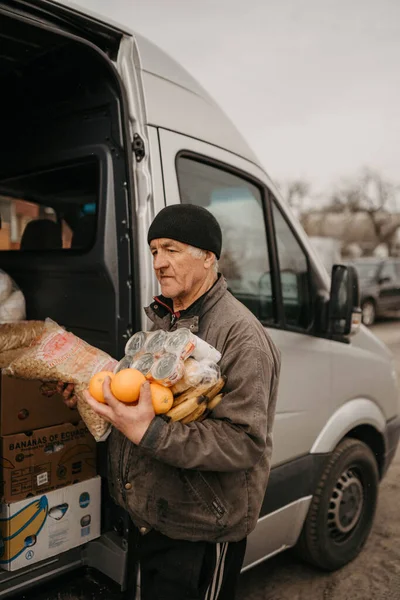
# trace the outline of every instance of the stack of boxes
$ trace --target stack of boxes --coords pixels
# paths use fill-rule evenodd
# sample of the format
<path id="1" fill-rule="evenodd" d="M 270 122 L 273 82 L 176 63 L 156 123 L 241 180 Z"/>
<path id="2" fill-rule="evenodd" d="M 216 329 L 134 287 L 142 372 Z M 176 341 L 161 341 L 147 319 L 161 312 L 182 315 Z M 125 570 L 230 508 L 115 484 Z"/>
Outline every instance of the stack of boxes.
<path id="1" fill-rule="evenodd" d="M 81 420 L 77 411 L 69 409 L 58 394 L 48 398 L 41 393 L 41 382 L 19 380 L 0 374 L 0 568 L 12 571 L 55 555 L 90 541 L 100 535 L 100 477 L 96 476 L 96 442 Z"/>

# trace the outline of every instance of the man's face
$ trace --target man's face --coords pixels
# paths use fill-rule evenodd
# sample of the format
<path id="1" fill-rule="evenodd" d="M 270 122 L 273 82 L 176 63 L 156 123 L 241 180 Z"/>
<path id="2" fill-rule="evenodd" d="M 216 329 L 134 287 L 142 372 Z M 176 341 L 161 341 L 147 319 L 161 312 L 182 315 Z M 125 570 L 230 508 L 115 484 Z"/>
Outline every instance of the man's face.
<path id="1" fill-rule="evenodd" d="M 161 286 L 161 292 L 163 296 L 173 299 L 178 298 L 183 298 L 193 292 L 196 288 L 200 287 L 207 277 L 210 271 L 210 257 L 205 257 L 197 258 L 190 253 L 188 245 L 177 241 L 164 238 L 151 240 L 150 249 L 153 256 L 153 266 L 158 280 Z"/>

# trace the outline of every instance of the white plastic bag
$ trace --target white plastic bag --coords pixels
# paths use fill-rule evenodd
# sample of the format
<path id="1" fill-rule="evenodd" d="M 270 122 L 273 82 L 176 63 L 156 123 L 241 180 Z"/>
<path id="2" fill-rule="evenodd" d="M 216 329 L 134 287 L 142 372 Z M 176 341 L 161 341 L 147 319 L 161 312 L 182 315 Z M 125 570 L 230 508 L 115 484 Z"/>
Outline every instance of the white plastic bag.
<path id="1" fill-rule="evenodd" d="M 7 323 L 11 323 L 21 321 L 26 318 L 26 308 L 24 295 L 15 282 L 7 273 L 0 269 L 0 324 Z"/>

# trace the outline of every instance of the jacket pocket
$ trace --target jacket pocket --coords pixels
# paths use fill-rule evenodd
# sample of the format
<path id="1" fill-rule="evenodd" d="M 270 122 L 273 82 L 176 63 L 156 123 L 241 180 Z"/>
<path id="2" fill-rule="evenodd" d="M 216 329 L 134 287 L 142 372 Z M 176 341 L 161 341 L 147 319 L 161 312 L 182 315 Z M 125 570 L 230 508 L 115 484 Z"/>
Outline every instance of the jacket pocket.
<path id="1" fill-rule="evenodd" d="M 226 525 L 229 517 L 229 512 L 226 505 L 222 499 L 222 494 L 219 490 L 219 485 L 217 476 L 213 473 L 209 472 L 205 475 L 199 471 L 187 471 L 181 470 L 181 476 L 190 494 L 205 508 L 214 515 L 218 524 L 222 526 Z"/>

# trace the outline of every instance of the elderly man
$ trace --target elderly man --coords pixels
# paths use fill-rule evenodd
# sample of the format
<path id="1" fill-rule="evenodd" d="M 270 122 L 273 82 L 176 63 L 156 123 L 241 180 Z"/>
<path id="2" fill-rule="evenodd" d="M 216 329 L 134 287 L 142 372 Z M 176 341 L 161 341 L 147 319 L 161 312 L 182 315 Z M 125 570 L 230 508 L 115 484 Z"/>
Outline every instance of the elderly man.
<path id="1" fill-rule="evenodd" d="M 228 292 L 225 278 L 216 270 L 222 242 L 221 228 L 207 209 L 191 205 L 175 205 L 164 208 L 155 218 L 148 232 L 148 241 L 161 294 L 145 311 L 156 329 L 172 330 L 185 326 L 222 352 L 221 371 L 227 377 L 224 399 L 206 420 L 185 425 L 154 414 L 148 383 L 143 384 L 138 405 L 131 407 L 118 402 L 110 392 L 109 381 L 105 383 L 106 405 L 97 403 L 88 395 L 87 399 L 93 409 L 114 425 L 109 444 L 109 483 L 111 493 L 116 502 L 127 510 L 139 533 L 138 552 L 141 568 L 141 600 L 233 600 L 246 548 L 246 538 L 256 525 L 269 474 L 272 445 L 272 433 L 280 367 L 279 353 L 262 326 L 252 314 Z"/>

